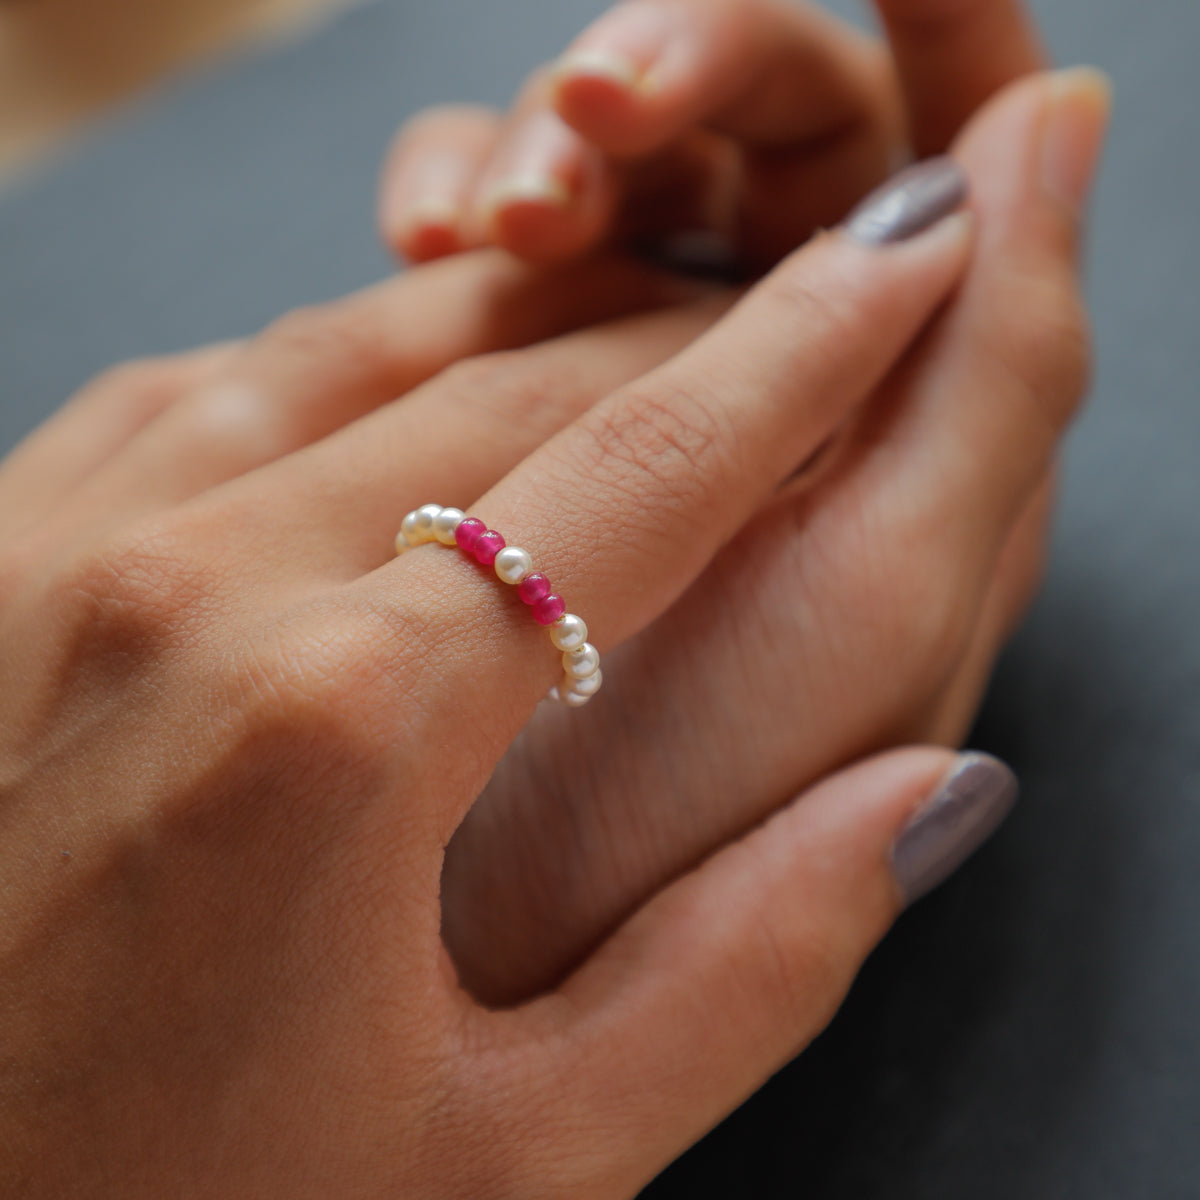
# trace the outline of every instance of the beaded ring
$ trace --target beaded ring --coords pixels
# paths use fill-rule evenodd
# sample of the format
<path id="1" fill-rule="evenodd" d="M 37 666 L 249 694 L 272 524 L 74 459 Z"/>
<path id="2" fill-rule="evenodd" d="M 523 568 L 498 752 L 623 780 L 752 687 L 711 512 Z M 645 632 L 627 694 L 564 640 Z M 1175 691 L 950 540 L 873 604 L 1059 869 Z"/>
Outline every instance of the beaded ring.
<path id="1" fill-rule="evenodd" d="M 548 697 L 570 707 L 582 707 L 596 694 L 602 683 L 598 650 L 587 641 L 588 629 L 582 618 L 567 612 L 564 600 L 553 592 L 547 576 L 534 570 L 532 558 L 524 549 L 507 545 L 502 535 L 456 508 L 427 504 L 406 514 L 394 544 L 398 555 L 419 545 L 436 542 L 457 547 L 483 565 L 492 567 L 500 581 L 515 587 L 521 600 L 530 607 L 537 622 L 546 627 L 553 646 L 562 653 L 563 679 L 550 692 Z"/>

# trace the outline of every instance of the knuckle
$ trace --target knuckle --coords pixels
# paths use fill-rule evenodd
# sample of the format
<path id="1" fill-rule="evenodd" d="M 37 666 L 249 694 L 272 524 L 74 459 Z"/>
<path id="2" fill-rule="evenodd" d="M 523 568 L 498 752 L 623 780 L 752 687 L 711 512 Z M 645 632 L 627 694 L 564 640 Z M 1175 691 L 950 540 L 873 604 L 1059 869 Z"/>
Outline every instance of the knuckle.
<path id="1" fill-rule="evenodd" d="M 408 705 L 404 694 L 403 677 L 384 638 L 383 622 L 371 611 L 348 612 L 319 605 L 278 620 L 242 642 L 228 672 L 224 687 L 241 719 L 259 733 L 279 729 L 297 748 L 315 740 L 359 747 L 364 755 L 383 745 L 395 746 Z"/>
<path id="2" fill-rule="evenodd" d="M 731 423 L 722 408 L 683 383 L 660 380 L 651 385 L 634 386 L 618 396 L 614 403 L 595 408 L 581 424 L 586 469 L 632 497 L 640 508 L 650 501 L 694 513 L 697 520 L 705 520 L 709 506 L 719 503 L 736 474 L 737 440 Z"/>
<path id="3" fill-rule="evenodd" d="M 312 363 L 351 361 L 359 368 L 379 361 L 387 347 L 378 324 L 365 318 L 361 305 L 342 300 L 325 304 L 302 307 L 291 311 L 271 323 L 257 339 L 256 348 L 261 352 L 276 356 L 285 361 Z"/>
<path id="4" fill-rule="evenodd" d="M 90 381 L 80 392 L 79 400 L 111 401 L 126 404 L 132 403 L 138 407 L 152 412 L 167 405 L 177 397 L 182 385 L 180 368 L 176 360 L 167 357 L 132 360 L 109 367 Z"/>
<path id="5" fill-rule="evenodd" d="M 836 294 L 817 287 L 808 276 L 803 260 L 797 259 L 773 273 L 760 287 L 765 300 L 780 311 L 779 327 L 801 330 L 805 336 L 805 354 L 819 353 L 822 346 L 836 347 L 844 344 L 844 337 L 858 334 L 864 322 L 863 304 L 869 297 Z"/>
<path id="6" fill-rule="evenodd" d="M 445 369 L 438 377 L 439 392 L 450 406 L 472 419 L 480 419 L 510 432 L 515 428 L 548 433 L 558 428 L 564 407 L 563 398 L 577 394 L 581 386 L 579 371 L 547 356 L 533 356 L 523 351 L 501 351 L 461 360 Z"/>
<path id="7" fill-rule="evenodd" d="M 212 603 L 217 582 L 200 568 L 182 531 L 165 521 L 155 521 L 118 533 L 85 552 L 56 574 L 49 586 L 51 604 L 61 618 L 76 658 L 98 659 L 129 668 L 163 656 L 193 640 L 198 630 L 198 616 Z"/>
<path id="8" fill-rule="evenodd" d="M 1055 437 L 1068 425 L 1077 412 L 1090 384 L 1092 361 L 1091 334 L 1086 312 L 1074 288 L 1046 282 L 1025 286 L 1020 304 L 1011 310 L 1020 314 L 1019 320 L 1006 322 L 998 331 L 991 346 L 992 356 L 1036 411 L 1044 415 Z"/>

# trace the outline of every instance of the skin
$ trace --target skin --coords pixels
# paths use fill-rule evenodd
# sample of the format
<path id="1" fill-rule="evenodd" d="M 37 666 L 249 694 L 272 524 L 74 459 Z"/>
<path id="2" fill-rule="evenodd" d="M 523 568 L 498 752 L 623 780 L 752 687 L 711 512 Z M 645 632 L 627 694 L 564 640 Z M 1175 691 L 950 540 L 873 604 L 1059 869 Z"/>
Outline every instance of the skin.
<path id="1" fill-rule="evenodd" d="M 899 395 L 868 414 L 824 461 L 815 494 L 811 474 L 763 512 L 764 532 L 735 540 L 710 571 L 710 581 L 619 663 L 620 698 L 587 754 L 555 760 L 535 723 L 515 749 L 451 848 L 446 879 L 474 900 L 448 909 L 447 936 L 466 979 L 489 1000 L 511 1001 L 555 980 L 656 886 L 759 818 L 794 780 L 771 772 L 758 750 L 773 739 L 792 745 L 791 770 L 811 779 L 868 751 L 916 739 L 955 745 L 965 736 L 996 653 L 1020 618 L 1039 581 L 1053 499 L 1053 460 L 1012 439 L 1012 466 L 1034 463 L 1041 474 L 1001 522 L 1002 536 L 980 539 L 970 524 L 953 536 L 943 519 L 985 483 L 969 476 L 946 488 L 934 456 L 885 497 L 877 469 L 915 418 L 896 416 L 912 402 Z M 596 244 L 715 225 L 747 264 L 767 264 L 838 217 L 900 159 L 944 151 L 988 96 L 1046 62 L 1025 7 L 1009 0 L 877 0 L 887 44 L 863 36 L 814 7 L 761 0 L 633 0 L 610 10 L 576 39 L 557 63 L 532 75 L 508 115 L 460 107 L 422 113 L 400 132 L 384 167 L 379 214 L 384 235 L 397 251 L 420 261 L 489 242 L 532 261 L 559 260 Z M 1036 238 L 1009 211 L 967 291 L 978 326 L 975 366 L 941 376 L 948 399 L 912 445 L 931 436 L 946 461 L 979 468 L 987 420 L 957 395 L 992 390 L 992 358 L 1018 393 L 1024 362 L 1039 357 L 1025 323 L 1046 298 L 1047 338 L 1066 365 L 1060 391 L 1078 392 L 1086 369 L 1086 328 L 1069 266 L 1047 287 L 1048 267 L 1034 263 Z M 653 748 L 675 738 L 689 706 L 660 687 L 662 659 L 690 654 L 679 628 L 711 630 L 714 688 L 689 681 L 711 710 L 741 707 L 756 738 L 718 737 L 701 753 L 666 758 Z M 790 637 L 803 651 L 771 673 L 774 689 L 738 667 L 749 637 L 765 657 L 769 643 Z M 612 766 L 604 747 L 644 742 L 644 761 Z M 957 148 L 985 171 L 999 151 L 966 139 Z M 1078 134 L 1075 173 L 1095 152 L 1094 122 Z M 854 622 L 853 656 L 838 637 L 813 640 L 812 629 L 843 628 Z M 554 196 L 504 185 L 540 177 L 561 185 Z M 616 58 L 634 69 L 625 79 L 595 65 Z M 498 943 L 511 950 L 498 972 L 485 948 Z M 895 690 L 870 686 L 884 662 Z M 965 555 L 978 560 L 971 586 L 961 574 Z M 524 871 L 538 886 L 515 886 Z M 1092 94 L 1093 119 L 1105 100 Z M 1054 257 L 1071 263 L 1073 245 Z"/>
<path id="2" fill-rule="evenodd" d="M 625 0 L 583 32 L 556 63 L 531 75 L 509 114 L 471 106 L 438 107 L 419 115 L 400 132 L 384 167 L 379 206 L 381 234 L 396 252 L 419 262 L 483 244 L 495 244 L 531 261 L 559 261 L 605 241 L 651 237 L 704 227 L 719 232 L 743 264 L 771 265 L 818 229 L 835 223 L 902 160 L 944 152 L 971 116 L 1005 84 L 1047 65 L 1034 25 L 1018 0 L 875 0 L 888 44 L 861 34 L 815 6 L 778 0 Z"/>
<path id="3" fill-rule="evenodd" d="M 1032 79 L 991 102 L 954 148 L 972 180 L 974 210 L 901 245 L 870 249 L 834 232 L 797 251 L 747 295 L 680 298 L 637 266 L 596 262 L 590 288 L 484 253 L 283 321 L 247 344 L 128 370 L 93 387 L 1 467 L 0 570 L 0 888 L 6 919 L 0 939 L 0 1184 L 28 1196 L 628 1196 L 816 1035 L 902 902 L 888 860 L 895 839 L 954 760 L 948 750 L 910 748 L 813 780 L 872 747 L 960 727 L 1037 566 L 1025 548 L 1054 446 L 1081 393 L 1085 360 L 1075 264 L 1078 214 L 1103 133 L 1104 99 L 1091 79 Z M 558 670 L 542 634 L 473 563 L 434 545 L 387 561 L 398 516 L 428 499 L 461 504 L 522 541 L 588 623 L 612 673 L 604 692 L 580 714 L 537 708 Z M 594 325 L 645 305 L 648 286 L 661 288 L 658 311 Z"/>

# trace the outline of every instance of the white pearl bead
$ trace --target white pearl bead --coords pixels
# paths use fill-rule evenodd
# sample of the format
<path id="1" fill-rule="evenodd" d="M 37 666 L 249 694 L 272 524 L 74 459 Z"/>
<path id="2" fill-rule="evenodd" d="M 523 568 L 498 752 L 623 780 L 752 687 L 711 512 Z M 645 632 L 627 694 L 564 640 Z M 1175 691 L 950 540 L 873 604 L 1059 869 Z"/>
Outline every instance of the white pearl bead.
<path id="1" fill-rule="evenodd" d="M 556 686 L 551 688 L 547 695 L 547 698 L 556 702 L 561 702 L 562 698 L 559 688 Z"/>
<path id="2" fill-rule="evenodd" d="M 452 545 L 456 544 L 455 534 L 458 526 L 465 518 L 465 514 L 462 510 L 451 507 L 442 509 L 434 519 L 432 529 L 436 540 L 445 545 Z"/>
<path id="3" fill-rule="evenodd" d="M 570 691 L 561 695 L 561 702 L 568 707 L 580 707 L 589 702 L 591 696 L 580 693 L 576 691 Z"/>
<path id="4" fill-rule="evenodd" d="M 582 679 L 595 673 L 599 668 L 599 653 L 593 645 L 586 643 L 574 650 L 565 652 L 562 657 L 564 669 L 567 675 L 575 679 Z"/>
<path id="5" fill-rule="evenodd" d="M 403 520 L 401 526 L 401 534 L 406 538 L 406 545 L 410 547 L 416 544 L 417 532 L 418 510 L 413 510 L 406 515 Z"/>
<path id="6" fill-rule="evenodd" d="M 497 575 L 505 584 L 518 585 L 533 569 L 532 557 L 523 549 L 513 546 L 506 546 L 498 552 L 494 561 L 494 568 Z"/>
<path id="7" fill-rule="evenodd" d="M 557 687 L 561 693 L 573 692 L 584 696 L 591 697 L 600 689 L 603 679 L 602 673 L 598 668 L 593 674 L 582 678 L 576 678 L 566 675 Z"/>
<path id="8" fill-rule="evenodd" d="M 396 536 L 395 541 L 395 551 L 397 555 L 403 554 L 409 547 L 405 533 L 402 529 Z"/>
<path id="9" fill-rule="evenodd" d="M 433 523 L 442 511 L 441 506 L 434 504 L 427 504 L 416 510 L 415 518 L 416 534 L 421 542 L 428 542 L 434 540 Z"/>
<path id="10" fill-rule="evenodd" d="M 588 628 L 583 619 L 576 615 L 567 613 L 549 627 L 549 634 L 552 642 L 559 651 L 569 651 L 578 649 L 586 643 L 588 636 Z"/>

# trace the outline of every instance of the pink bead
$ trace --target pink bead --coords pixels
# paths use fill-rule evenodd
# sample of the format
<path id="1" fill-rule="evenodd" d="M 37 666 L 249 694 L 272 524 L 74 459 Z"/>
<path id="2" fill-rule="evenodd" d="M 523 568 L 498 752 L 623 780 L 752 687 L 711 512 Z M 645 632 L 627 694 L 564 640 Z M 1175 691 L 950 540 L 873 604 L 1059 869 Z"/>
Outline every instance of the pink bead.
<path id="1" fill-rule="evenodd" d="M 496 531 L 488 530 L 475 541 L 473 553 L 477 561 L 484 566 L 492 566 L 498 553 L 505 545 L 505 539 Z"/>
<path id="2" fill-rule="evenodd" d="M 471 552 L 480 538 L 487 530 L 486 524 L 477 518 L 465 518 L 457 527 L 455 537 L 457 545 L 465 551 Z"/>
<path id="3" fill-rule="evenodd" d="M 518 586 L 518 595 L 523 602 L 528 605 L 534 605 L 549 595 L 551 591 L 551 584 L 549 579 L 544 573 L 534 572 L 525 578 Z"/>
<path id="4" fill-rule="evenodd" d="M 564 600 L 556 594 L 549 594 L 537 602 L 533 607 L 533 613 L 538 622 L 544 626 L 553 625 L 566 611 L 566 606 Z"/>

